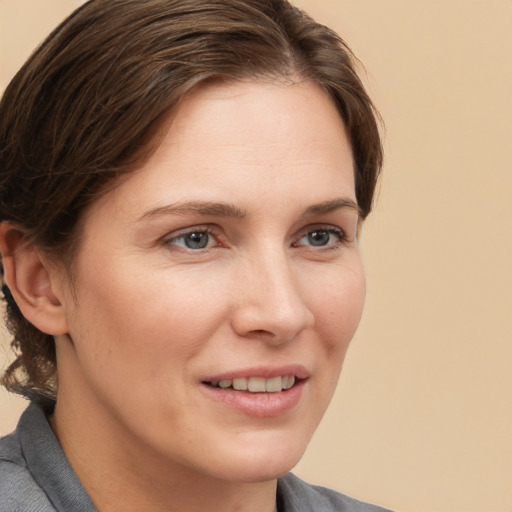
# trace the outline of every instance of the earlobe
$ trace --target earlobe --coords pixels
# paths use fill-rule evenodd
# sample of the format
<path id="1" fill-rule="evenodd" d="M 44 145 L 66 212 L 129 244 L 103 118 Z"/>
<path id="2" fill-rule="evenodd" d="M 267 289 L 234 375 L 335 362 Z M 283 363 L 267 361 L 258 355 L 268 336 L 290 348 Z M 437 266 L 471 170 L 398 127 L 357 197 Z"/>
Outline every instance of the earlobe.
<path id="1" fill-rule="evenodd" d="M 40 330 L 48 334 L 55 335 L 67 333 L 67 324 L 62 289 L 56 289 L 56 270 L 52 268 L 45 262 L 41 252 L 34 244 L 28 241 L 22 228 L 20 228 L 9 222 L 3 222 L 0 226 L 0 249 L 4 275 L 3 279 L 10 291 L 20 310 L 27 320 Z"/>

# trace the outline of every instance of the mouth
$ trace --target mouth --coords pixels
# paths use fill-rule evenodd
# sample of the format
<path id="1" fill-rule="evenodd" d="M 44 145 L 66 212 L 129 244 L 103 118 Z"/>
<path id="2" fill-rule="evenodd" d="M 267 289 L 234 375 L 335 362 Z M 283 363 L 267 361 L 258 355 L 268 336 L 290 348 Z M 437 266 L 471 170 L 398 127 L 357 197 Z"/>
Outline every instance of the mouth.
<path id="1" fill-rule="evenodd" d="M 208 399 L 224 407 L 235 410 L 243 415 L 258 418 L 282 417 L 296 410 L 304 396 L 308 396 L 307 387 L 310 376 L 309 371 L 303 366 L 298 363 L 279 367 L 262 366 L 228 371 L 217 375 L 204 376 L 201 382 L 201 386 Z"/>
<path id="2" fill-rule="evenodd" d="M 304 379 L 299 379 L 294 375 L 284 375 L 270 378 L 258 377 L 252 377 L 246 378 L 242 377 L 231 379 L 223 379 L 216 381 L 203 381 L 202 383 L 210 387 L 219 389 L 228 390 L 243 391 L 251 393 L 277 393 L 289 390 L 297 384 L 297 382 Z"/>

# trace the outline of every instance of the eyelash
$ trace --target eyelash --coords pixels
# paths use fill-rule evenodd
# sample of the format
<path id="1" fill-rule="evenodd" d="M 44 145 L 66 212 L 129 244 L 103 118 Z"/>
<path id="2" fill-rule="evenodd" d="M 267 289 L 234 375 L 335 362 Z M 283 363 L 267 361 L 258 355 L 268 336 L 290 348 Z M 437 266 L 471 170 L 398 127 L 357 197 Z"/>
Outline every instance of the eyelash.
<path id="1" fill-rule="evenodd" d="M 177 240 L 184 239 L 194 234 L 207 235 L 216 239 L 219 237 L 219 232 L 207 226 L 197 226 L 199 227 L 192 228 L 182 232 L 168 239 L 164 240 L 164 245 L 175 245 L 171 242 L 176 242 Z M 207 250 L 211 248 L 211 247 L 195 249 L 182 246 L 181 248 L 186 251 L 195 252 Z M 217 246 L 219 245 L 217 242 Z M 174 246 L 180 247 L 176 245 Z"/>
<path id="2" fill-rule="evenodd" d="M 206 251 L 212 248 L 222 246 L 218 241 L 220 235 L 219 230 L 215 230 L 208 226 L 198 226 L 179 233 L 172 237 L 164 240 L 164 245 L 169 246 L 180 247 L 182 251 L 193 252 Z M 292 247 L 308 246 L 305 244 L 299 244 L 300 240 L 314 233 L 324 233 L 335 236 L 337 239 L 334 244 L 318 245 L 309 244 L 309 247 L 318 248 L 317 250 L 330 250 L 335 249 L 341 245 L 346 245 L 348 241 L 346 234 L 342 229 L 331 226 L 325 226 L 320 225 L 316 226 L 310 226 L 303 230 L 297 240 L 292 245 Z M 207 235 L 217 240 L 217 245 L 209 247 L 192 248 L 181 246 L 174 242 L 181 240 L 196 234 L 199 235 Z"/>
<path id="3" fill-rule="evenodd" d="M 315 233 L 325 233 L 329 235 L 334 235 L 338 240 L 333 244 L 316 246 L 311 244 L 310 247 L 317 247 L 321 250 L 328 250 L 335 249 L 341 245 L 345 245 L 349 242 L 345 233 L 342 229 L 331 226 L 324 226 L 320 225 L 318 226 L 311 226 L 306 229 L 308 230 L 301 232 L 303 233 L 298 240 L 301 240 L 311 234 Z M 298 246 L 297 242 L 292 245 Z"/>

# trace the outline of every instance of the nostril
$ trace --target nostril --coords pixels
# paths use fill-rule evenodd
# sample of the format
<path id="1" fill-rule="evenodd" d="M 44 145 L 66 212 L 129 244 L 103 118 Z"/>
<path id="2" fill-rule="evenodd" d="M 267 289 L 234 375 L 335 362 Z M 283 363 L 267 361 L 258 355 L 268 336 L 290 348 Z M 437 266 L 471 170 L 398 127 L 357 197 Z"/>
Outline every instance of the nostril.
<path id="1" fill-rule="evenodd" d="M 253 329 L 255 330 L 251 330 L 244 335 L 245 338 L 252 339 L 268 340 L 269 341 L 273 340 L 277 338 L 277 334 L 265 329 Z"/>

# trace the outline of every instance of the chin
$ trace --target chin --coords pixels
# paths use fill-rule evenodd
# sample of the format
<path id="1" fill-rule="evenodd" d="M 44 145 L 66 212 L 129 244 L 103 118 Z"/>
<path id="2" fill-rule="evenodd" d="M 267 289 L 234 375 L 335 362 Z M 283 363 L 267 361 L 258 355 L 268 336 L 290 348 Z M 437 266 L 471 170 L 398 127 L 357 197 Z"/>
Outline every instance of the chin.
<path id="1" fill-rule="evenodd" d="M 300 457 L 292 462 L 288 460 L 286 461 L 279 460 L 277 461 L 273 460 L 271 461 L 267 460 L 263 462 L 257 461 L 247 461 L 244 467 L 235 470 L 226 475 L 226 480 L 239 483 L 260 483 L 275 480 L 287 474 L 297 464 L 300 459 Z"/>
<path id="2" fill-rule="evenodd" d="M 290 437 L 294 439 L 291 433 L 288 439 L 278 443 L 273 442 L 265 443 L 255 443 L 246 449 L 233 447 L 232 454 L 224 459 L 224 479 L 244 483 L 255 483 L 274 480 L 284 475 L 294 468 L 302 457 L 308 442 L 300 442 L 290 443 Z M 219 467 L 217 467 L 217 474 L 219 471 Z"/>

